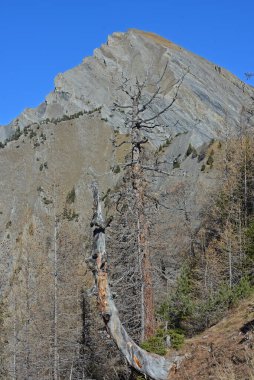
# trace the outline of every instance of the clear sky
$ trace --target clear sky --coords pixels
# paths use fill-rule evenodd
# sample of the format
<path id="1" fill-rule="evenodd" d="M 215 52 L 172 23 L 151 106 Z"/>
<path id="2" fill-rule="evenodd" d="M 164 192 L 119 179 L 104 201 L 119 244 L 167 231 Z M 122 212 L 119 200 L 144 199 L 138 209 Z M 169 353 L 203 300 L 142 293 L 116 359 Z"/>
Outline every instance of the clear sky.
<path id="1" fill-rule="evenodd" d="M 62 72 L 80 63 L 85 56 L 91 55 L 94 49 L 106 41 L 108 35 L 115 31 L 126 31 L 129 27 L 157 33 L 181 46 L 198 54 L 231 71 L 244 80 L 244 72 L 254 72 L 254 0 L 103 0 L 0 0 L 0 49 L 1 53 L 0 66 L 0 124 L 6 124 L 20 113 L 24 108 L 37 106 L 54 87 L 53 80 L 57 73 Z M 254 85 L 254 78 L 248 82 Z"/>

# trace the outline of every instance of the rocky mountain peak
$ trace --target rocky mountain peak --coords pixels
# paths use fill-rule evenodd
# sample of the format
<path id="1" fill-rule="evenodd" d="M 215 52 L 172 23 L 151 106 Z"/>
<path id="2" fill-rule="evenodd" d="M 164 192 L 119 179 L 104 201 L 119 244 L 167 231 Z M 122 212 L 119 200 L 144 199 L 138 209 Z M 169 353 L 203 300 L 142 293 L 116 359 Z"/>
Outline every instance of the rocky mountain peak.
<path id="1" fill-rule="evenodd" d="M 158 109 L 164 106 L 172 97 L 172 85 L 184 75 L 185 77 L 178 98 L 173 110 L 165 113 L 161 118 L 162 124 L 167 127 L 159 131 L 155 144 L 159 145 L 160 141 L 169 135 L 168 126 L 172 135 L 184 132 L 191 132 L 191 141 L 195 146 L 199 146 L 210 139 L 222 136 L 229 133 L 235 133 L 240 121 L 239 117 L 244 113 L 243 104 L 247 109 L 252 101 L 253 88 L 247 85 L 226 70 L 192 53 L 153 33 L 131 29 L 125 33 L 114 33 L 108 37 L 108 42 L 95 50 L 93 56 L 85 58 L 81 64 L 66 72 L 58 74 L 55 79 L 55 89 L 46 98 L 44 103 L 34 109 L 27 109 L 8 126 L 1 128 L 1 137 L 3 141 L 18 125 L 21 129 L 33 123 L 70 117 L 80 112 L 91 112 L 100 108 L 101 117 L 106 120 L 114 128 L 119 128 L 124 131 L 121 115 L 116 112 L 112 112 L 112 105 L 117 98 L 123 103 L 127 102 L 127 98 L 119 91 L 119 87 L 124 80 L 128 80 L 134 84 L 136 78 L 142 80 L 147 73 L 151 79 L 151 83 L 157 81 L 167 64 L 166 73 L 161 94 L 155 105 Z"/>

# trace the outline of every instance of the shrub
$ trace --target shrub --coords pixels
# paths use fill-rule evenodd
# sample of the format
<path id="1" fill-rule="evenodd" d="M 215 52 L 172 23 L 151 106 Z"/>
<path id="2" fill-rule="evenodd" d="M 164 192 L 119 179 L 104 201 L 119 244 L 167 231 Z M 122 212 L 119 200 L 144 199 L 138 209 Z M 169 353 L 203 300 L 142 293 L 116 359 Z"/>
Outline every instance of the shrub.
<path id="1" fill-rule="evenodd" d="M 112 189 L 108 188 L 106 193 L 104 193 L 101 199 L 103 202 L 104 202 L 109 195 L 111 191 L 111 190 Z"/>
<path id="2" fill-rule="evenodd" d="M 165 147 L 169 146 L 171 143 L 171 139 L 169 138 L 167 138 L 164 144 Z"/>
<path id="3" fill-rule="evenodd" d="M 212 167 L 214 160 L 212 153 L 211 152 L 207 160 L 207 166 L 208 164 L 211 168 Z"/>
<path id="4" fill-rule="evenodd" d="M 179 163 L 178 159 L 175 159 L 173 162 L 173 169 L 181 168 L 180 167 L 180 161 Z"/>
<path id="5" fill-rule="evenodd" d="M 18 128 L 16 129 L 14 134 L 12 135 L 11 140 L 18 140 L 19 138 L 22 134 L 21 129 L 20 131 L 20 127 L 16 127 Z"/>
<path id="6" fill-rule="evenodd" d="M 191 144 L 190 143 L 186 152 L 186 155 L 187 157 L 192 154 L 193 150 L 193 148 Z"/>
<path id="7" fill-rule="evenodd" d="M 53 201 L 48 199 L 45 197 L 43 197 L 43 201 L 45 205 L 48 205 L 53 203 Z"/>
<path id="8" fill-rule="evenodd" d="M 184 342 L 184 338 L 185 338 L 183 333 L 181 329 L 170 329 L 168 332 L 170 336 L 172 345 L 172 347 L 178 350 L 179 349 L 183 346 Z"/>
<path id="9" fill-rule="evenodd" d="M 66 201 L 66 203 L 70 204 L 75 202 L 76 197 L 75 188 L 73 187 L 71 191 L 67 194 Z"/>
<path id="10" fill-rule="evenodd" d="M 162 150 L 167 147 L 171 144 L 172 140 L 170 138 L 166 138 L 165 142 L 159 146 L 158 150 L 157 148 L 157 153 L 162 152 L 160 151 L 164 151 Z"/>
<path id="11" fill-rule="evenodd" d="M 163 320 L 167 321 L 170 329 L 176 330 L 177 333 L 183 332 L 183 327 L 188 319 L 193 315 L 194 309 L 194 303 L 192 299 L 192 295 L 193 291 L 192 286 L 190 269 L 186 266 L 184 266 L 179 277 L 177 281 L 176 287 L 173 293 L 168 300 L 161 305 L 158 311 L 158 313 Z"/>
<path id="12" fill-rule="evenodd" d="M 114 166 L 113 171 L 113 173 L 117 174 L 120 173 L 121 169 L 119 165 L 115 165 L 117 166 Z"/>
<path id="13" fill-rule="evenodd" d="M 186 157 L 190 156 L 192 153 L 192 158 L 196 158 L 198 154 L 197 153 L 196 149 L 195 149 L 190 143 L 186 152 Z"/>
<path id="14" fill-rule="evenodd" d="M 29 135 L 29 138 L 32 139 L 34 137 L 36 137 L 36 132 L 32 130 Z"/>
<path id="15" fill-rule="evenodd" d="M 172 328 L 181 328 L 182 326 L 181 322 L 185 320 L 189 316 L 191 315 L 194 307 L 191 297 L 192 291 L 191 276 L 189 268 L 183 267 L 180 275 L 177 281 L 177 285 L 174 293 L 169 302 L 168 307 L 168 319 Z"/>
<path id="16" fill-rule="evenodd" d="M 6 224 L 6 228 L 7 230 L 10 226 L 11 228 L 12 222 L 11 220 L 7 222 Z"/>
<path id="17" fill-rule="evenodd" d="M 253 287 L 251 284 L 251 279 L 247 278 L 249 277 L 244 276 L 239 282 L 232 290 L 232 302 L 235 303 L 235 302 L 248 296 L 252 293 L 253 289 Z"/>
<path id="18" fill-rule="evenodd" d="M 46 135 L 42 132 L 41 131 L 40 138 L 45 141 L 46 139 Z"/>
<path id="19" fill-rule="evenodd" d="M 74 210 L 69 210 L 66 208 L 64 208 L 63 215 L 63 219 L 67 219 L 69 221 L 75 220 L 78 221 L 79 215 L 77 212 L 76 214 Z"/>
<path id="20" fill-rule="evenodd" d="M 179 349 L 181 348 L 184 342 L 184 335 L 181 329 L 173 329 L 167 330 L 161 329 L 157 329 L 156 334 L 145 341 L 141 343 L 141 348 L 142 348 L 149 352 L 155 353 L 159 355 L 165 355 L 167 350 L 166 351 L 165 340 L 167 335 L 170 335 L 171 343 L 172 348 Z"/>
<path id="21" fill-rule="evenodd" d="M 198 156 L 198 162 L 200 162 L 204 160 L 205 156 L 205 152 L 204 151 L 200 152 L 200 154 Z"/>
<path id="22" fill-rule="evenodd" d="M 140 344 L 141 348 L 142 348 L 149 352 L 155 353 L 159 355 L 165 355 L 166 353 L 166 351 L 164 339 L 164 335 L 161 334 L 161 330 L 157 330 L 157 331 L 154 336 L 151 337 L 145 341 Z"/>

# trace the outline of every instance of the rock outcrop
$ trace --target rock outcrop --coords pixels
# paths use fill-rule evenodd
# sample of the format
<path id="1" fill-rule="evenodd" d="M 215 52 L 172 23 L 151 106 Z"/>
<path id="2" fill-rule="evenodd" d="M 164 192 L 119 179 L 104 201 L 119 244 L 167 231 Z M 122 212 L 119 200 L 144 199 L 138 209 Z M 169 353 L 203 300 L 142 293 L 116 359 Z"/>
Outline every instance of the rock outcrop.
<path id="1" fill-rule="evenodd" d="M 94 51 L 94 56 L 86 58 L 80 65 L 56 77 L 54 91 L 47 96 L 45 102 L 35 109 L 27 109 L 16 119 L 11 124 L 12 128 L 19 125 L 21 129 L 28 125 L 48 120 L 66 118 L 79 112 L 90 112 L 100 108 L 102 118 L 107 119 L 111 126 L 124 131 L 121 115 L 112 112 L 112 106 L 115 100 L 119 98 L 124 103 L 127 99 L 117 90 L 125 77 L 135 81 L 135 77 L 142 78 L 148 72 L 151 79 L 158 78 L 167 63 L 167 74 L 164 81 L 163 94 L 157 101 L 156 107 L 161 108 L 172 95 L 171 92 L 172 84 L 187 71 L 189 72 L 185 79 L 173 112 L 170 111 L 162 116 L 162 123 L 170 127 L 170 131 L 159 131 L 156 141 L 168 134 L 172 135 L 182 132 L 191 132 L 195 147 L 212 138 L 221 137 L 227 133 L 234 132 L 240 124 L 246 108 L 252 104 L 253 89 L 244 83 L 226 70 L 156 35 L 136 30 L 131 30 L 126 33 L 115 33 L 109 37 L 107 43 Z"/>

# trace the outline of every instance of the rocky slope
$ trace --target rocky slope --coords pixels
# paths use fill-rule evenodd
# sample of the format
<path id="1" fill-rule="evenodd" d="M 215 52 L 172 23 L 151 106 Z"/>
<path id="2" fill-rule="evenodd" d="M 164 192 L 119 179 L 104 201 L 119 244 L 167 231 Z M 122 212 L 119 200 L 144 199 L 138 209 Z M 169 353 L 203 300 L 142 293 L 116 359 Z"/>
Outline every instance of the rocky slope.
<path id="1" fill-rule="evenodd" d="M 0 128 L 0 136 L 3 142 L 7 137 L 11 139 L 1 151 L 1 189 L 0 218 L 1 222 L 0 293 L 2 304 L 2 378 L 7 379 L 51 379 L 55 370 L 59 371 L 59 378 L 82 379 L 85 360 L 87 371 L 99 380 L 104 372 L 106 379 L 112 379 L 112 368 L 118 368 L 119 359 L 109 339 L 103 347 L 107 337 L 102 325 L 92 312 L 96 302 L 88 294 L 94 280 L 86 260 L 90 254 L 90 223 L 92 208 L 90 185 L 94 179 L 98 182 L 102 194 L 114 193 L 116 187 L 121 186 L 125 174 L 123 167 L 130 150 L 124 144 L 118 147 L 128 134 L 123 113 L 115 108 L 114 103 L 128 105 L 128 96 L 118 88 L 127 80 L 134 89 L 136 79 L 143 80 L 147 74 L 151 83 L 144 95 L 144 103 L 154 91 L 154 84 L 165 70 L 161 90 L 151 109 L 146 112 L 148 116 L 161 110 L 169 104 L 175 93 L 174 83 L 183 78 L 176 101 L 173 106 L 159 117 L 159 126 L 149 134 L 148 162 L 152 162 L 156 153 L 170 175 L 148 176 L 150 194 L 166 207 L 158 208 L 148 205 L 147 213 L 153 214 L 151 232 L 157 239 L 151 239 L 155 272 L 162 265 L 167 281 L 159 276 L 155 290 L 158 302 L 162 300 L 170 285 L 174 283 L 181 261 L 180 253 L 188 247 L 191 234 L 201 222 L 200 212 L 220 180 L 220 158 L 216 156 L 217 141 L 239 134 L 243 125 L 247 128 L 252 125 L 253 88 L 245 84 L 224 69 L 203 59 L 156 35 L 135 30 L 124 33 L 116 33 L 109 37 L 108 42 L 95 51 L 93 57 L 88 57 L 77 67 L 55 78 L 55 90 L 47 96 L 45 102 L 35 109 L 27 109 L 9 125 Z M 113 251 L 112 256 L 116 255 L 119 236 L 113 231 L 108 242 Z M 214 165 L 206 165 L 211 149 L 215 150 Z M 104 365 L 102 359 L 106 349 L 108 353 L 108 362 Z M 58 355 L 57 370 L 54 353 L 57 347 Z M 192 154 L 186 154 L 191 145 Z M 122 250 L 131 249 L 123 245 Z M 186 226 L 186 212 L 189 220 Z"/>

